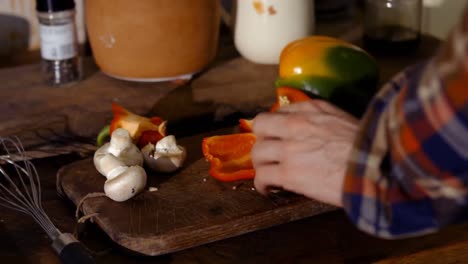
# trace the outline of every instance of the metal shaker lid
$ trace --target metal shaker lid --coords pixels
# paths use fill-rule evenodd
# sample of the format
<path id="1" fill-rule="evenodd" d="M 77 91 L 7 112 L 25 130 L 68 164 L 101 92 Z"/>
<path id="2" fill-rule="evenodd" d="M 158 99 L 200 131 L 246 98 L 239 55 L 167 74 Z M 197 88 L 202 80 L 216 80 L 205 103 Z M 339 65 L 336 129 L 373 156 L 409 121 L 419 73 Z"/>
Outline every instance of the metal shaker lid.
<path id="1" fill-rule="evenodd" d="M 36 0 L 36 10 L 39 12 L 56 12 L 69 10 L 75 8 L 75 4 L 74 0 Z"/>

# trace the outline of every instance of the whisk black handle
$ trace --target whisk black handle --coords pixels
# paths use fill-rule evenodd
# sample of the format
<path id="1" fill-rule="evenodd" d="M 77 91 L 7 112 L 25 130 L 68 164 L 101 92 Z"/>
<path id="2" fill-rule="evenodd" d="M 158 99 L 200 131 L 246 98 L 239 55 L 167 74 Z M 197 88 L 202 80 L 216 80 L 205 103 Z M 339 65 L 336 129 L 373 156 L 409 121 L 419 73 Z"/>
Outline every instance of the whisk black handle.
<path id="1" fill-rule="evenodd" d="M 57 252 L 62 263 L 67 264 L 94 264 L 95 262 L 93 258 L 86 248 L 69 233 L 63 233 L 53 242 L 52 246 Z"/>
<path id="2" fill-rule="evenodd" d="M 83 246 L 80 242 L 75 242 L 68 245 L 64 248 L 61 251 L 59 256 L 62 263 L 67 264 L 93 264 L 95 263 L 92 257 L 89 253 Z"/>

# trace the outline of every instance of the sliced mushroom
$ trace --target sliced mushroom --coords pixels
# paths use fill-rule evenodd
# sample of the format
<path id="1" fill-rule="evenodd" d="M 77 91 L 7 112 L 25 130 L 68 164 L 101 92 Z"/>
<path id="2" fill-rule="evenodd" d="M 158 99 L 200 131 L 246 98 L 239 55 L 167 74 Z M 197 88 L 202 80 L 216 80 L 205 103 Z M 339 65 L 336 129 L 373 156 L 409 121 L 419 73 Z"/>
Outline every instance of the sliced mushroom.
<path id="1" fill-rule="evenodd" d="M 150 143 L 143 148 L 142 151 L 145 162 L 148 167 L 155 171 L 169 173 L 181 168 L 186 158 L 186 152 L 185 148 L 177 144 L 175 137 L 173 135 L 169 135 L 160 140 L 154 145 Z"/>

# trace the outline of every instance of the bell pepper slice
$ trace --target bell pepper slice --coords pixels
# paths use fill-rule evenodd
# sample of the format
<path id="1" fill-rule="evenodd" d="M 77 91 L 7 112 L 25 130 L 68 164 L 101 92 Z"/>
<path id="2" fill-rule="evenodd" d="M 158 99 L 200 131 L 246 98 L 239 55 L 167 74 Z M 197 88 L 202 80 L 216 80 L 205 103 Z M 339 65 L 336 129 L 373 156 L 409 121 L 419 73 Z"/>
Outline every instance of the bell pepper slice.
<path id="1" fill-rule="evenodd" d="M 116 103 L 112 103 L 113 120 L 110 125 L 110 135 L 116 128 L 122 128 L 126 129 L 129 133 L 133 140 L 137 140 L 141 135 L 143 131 L 151 130 L 158 131 L 158 124 L 153 123 L 152 119 L 135 114 L 129 111 Z M 159 122 L 161 119 L 154 119 L 154 121 Z"/>
<path id="2" fill-rule="evenodd" d="M 149 118 L 151 122 L 152 123 L 159 126 L 160 125 L 165 121 L 161 118 L 157 116 L 153 116 L 155 117 L 151 117 Z"/>
<path id="3" fill-rule="evenodd" d="M 137 144 L 140 149 L 141 149 L 150 143 L 154 145 L 160 140 L 164 137 L 159 131 L 149 130 L 145 131 L 144 130 L 139 138 Z"/>
<path id="4" fill-rule="evenodd" d="M 134 142 L 136 142 L 140 145 L 144 144 L 143 146 L 150 142 L 154 144 L 166 134 L 164 120 L 156 116 L 149 118 L 134 114 L 128 110 L 116 103 L 112 103 L 112 108 L 113 118 L 110 125 L 103 128 L 99 134 L 97 140 L 97 145 L 99 146 L 103 144 L 105 139 L 112 134 L 115 129 L 120 128 L 126 129 L 129 133 Z"/>
<path id="5" fill-rule="evenodd" d="M 98 146 L 102 146 L 105 142 L 105 140 L 109 137 L 110 133 L 110 127 L 111 126 L 107 125 L 106 126 L 102 128 L 102 129 L 98 134 L 96 141 L 96 145 Z"/>
<path id="6" fill-rule="evenodd" d="M 255 174 L 251 158 L 251 151 L 257 137 L 252 133 L 241 133 L 239 134 L 235 134 L 215 136 L 204 138 L 202 144 L 202 150 L 205 157 L 210 163 L 210 167 L 209 174 L 216 179 L 225 182 L 250 179 L 254 178 Z"/>
<path id="7" fill-rule="evenodd" d="M 290 104 L 300 102 L 312 100 L 312 98 L 310 97 L 305 93 L 297 89 L 288 87 L 279 87 L 276 89 L 277 95 L 277 99 L 274 105 L 270 108 L 270 112 L 276 112 L 279 107 Z"/>

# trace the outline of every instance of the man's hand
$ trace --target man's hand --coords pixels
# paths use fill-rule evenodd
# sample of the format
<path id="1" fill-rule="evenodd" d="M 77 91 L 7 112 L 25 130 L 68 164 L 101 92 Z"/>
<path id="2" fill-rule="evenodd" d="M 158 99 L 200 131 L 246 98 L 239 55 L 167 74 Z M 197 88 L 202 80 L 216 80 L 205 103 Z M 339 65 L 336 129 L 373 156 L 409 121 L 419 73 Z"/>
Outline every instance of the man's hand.
<path id="1" fill-rule="evenodd" d="M 253 121 L 253 131 L 257 137 L 256 142 L 252 150 L 252 159 L 256 174 L 254 182 L 256 189 L 263 194 L 267 194 L 271 188 L 280 188 L 297 193 L 337 206 L 341 206 L 343 180 L 350 151 L 358 129 L 358 120 L 339 109 L 323 101 L 313 100 L 283 107 L 274 113 L 261 113 Z"/>

